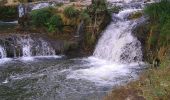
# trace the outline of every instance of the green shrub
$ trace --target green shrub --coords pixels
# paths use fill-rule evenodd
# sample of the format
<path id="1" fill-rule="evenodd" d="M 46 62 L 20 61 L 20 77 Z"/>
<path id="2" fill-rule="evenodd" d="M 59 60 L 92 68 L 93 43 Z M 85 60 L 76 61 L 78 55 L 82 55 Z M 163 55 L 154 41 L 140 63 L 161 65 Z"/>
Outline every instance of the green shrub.
<path id="1" fill-rule="evenodd" d="M 46 8 L 37 10 L 31 12 L 31 15 L 32 21 L 31 21 L 33 26 L 40 27 L 44 27 L 50 32 L 61 32 L 63 28 L 63 23 L 62 19 L 58 14 L 57 16 L 54 12 L 53 14 L 53 8 Z"/>
<path id="2" fill-rule="evenodd" d="M 167 23 L 163 25 L 160 31 L 160 41 L 161 45 L 168 45 L 168 44 L 170 40 L 170 19 L 166 22 Z"/>
<path id="3" fill-rule="evenodd" d="M 49 21 L 50 17 L 53 15 L 52 12 L 52 8 L 45 8 L 37 10 L 31 12 L 31 14 L 32 24 L 36 26 L 46 26 Z"/>
<path id="4" fill-rule="evenodd" d="M 58 15 L 54 15 L 49 19 L 51 20 L 47 23 L 48 29 L 48 31 L 51 32 L 62 31 L 63 27 L 63 22 L 60 16 Z"/>
<path id="5" fill-rule="evenodd" d="M 85 11 L 82 11 L 80 15 L 81 19 L 88 23 L 91 19 L 90 16 L 87 11 L 83 10 Z"/>
<path id="6" fill-rule="evenodd" d="M 168 45 L 170 38 L 170 1 L 168 0 L 162 0 L 161 2 L 155 3 L 150 5 L 144 9 L 145 14 L 147 14 L 150 18 L 150 19 L 153 24 L 153 26 L 156 24 L 158 24 L 159 27 L 157 28 L 157 32 L 154 32 L 152 36 L 154 36 L 150 38 L 151 43 L 156 43 L 154 42 L 159 40 L 158 44 L 156 45 L 163 46 Z M 160 34 L 157 34 L 158 33 Z"/>
<path id="7" fill-rule="evenodd" d="M 0 20 L 8 21 L 17 20 L 18 17 L 17 6 L 0 6 Z"/>
<path id="8" fill-rule="evenodd" d="M 161 2 L 155 3 L 150 5 L 144 9 L 144 11 L 148 16 L 149 14 L 150 19 L 155 20 L 153 21 L 158 21 L 159 22 L 160 20 L 161 23 L 165 23 L 164 22 L 169 15 L 170 17 L 170 1 L 166 0 L 162 0 Z M 165 20 L 162 20 L 163 19 Z"/>
<path id="9" fill-rule="evenodd" d="M 79 15 L 79 11 L 72 6 L 68 7 L 67 6 L 64 10 L 64 15 L 68 18 L 77 18 Z"/>

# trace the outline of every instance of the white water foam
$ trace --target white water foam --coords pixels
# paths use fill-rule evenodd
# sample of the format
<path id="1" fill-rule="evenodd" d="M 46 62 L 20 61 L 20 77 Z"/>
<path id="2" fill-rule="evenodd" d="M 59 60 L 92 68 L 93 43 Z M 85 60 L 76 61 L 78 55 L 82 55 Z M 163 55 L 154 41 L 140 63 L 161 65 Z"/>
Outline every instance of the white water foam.
<path id="1" fill-rule="evenodd" d="M 4 58 L 0 59 L 0 64 L 4 64 L 12 60 L 11 58 Z"/>
<path id="2" fill-rule="evenodd" d="M 138 78 L 137 77 L 135 73 L 134 73 L 132 69 L 135 68 L 137 69 L 139 67 L 138 63 L 129 64 L 125 64 L 113 63 L 103 60 L 92 57 L 90 57 L 86 59 L 86 60 L 90 61 L 89 66 L 92 66 L 91 62 L 92 64 L 93 62 L 93 67 L 92 67 L 85 69 L 81 69 L 74 71 L 73 71 L 69 74 L 67 78 L 82 79 L 88 80 L 93 82 L 97 85 L 102 86 L 119 85 L 123 82 L 126 82 L 132 79 Z"/>
<path id="3" fill-rule="evenodd" d="M 50 56 L 38 56 L 26 57 L 22 57 L 15 59 L 17 60 L 26 61 L 24 62 L 30 61 L 28 62 L 32 61 L 30 62 L 35 61 L 39 59 L 58 59 L 64 57 L 64 55 L 52 55 Z"/>
<path id="4" fill-rule="evenodd" d="M 0 44 L 0 58 L 5 58 L 6 56 L 7 55 L 5 50 L 4 47 L 3 48 Z"/>
<path id="5" fill-rule="evenodd" d="M 47 7 L 51 6 L 50 5 L 49 3 L 38 3 L 40 4 L 36 4 L 32 9 L 33 10 L 41 9 Z"/>
<path id="6" fill-rule="evenodd" d="M 136 21 L 134 20 L 129 20 L 128 21 L 127 16 L 135 11 L 137 11 L 140 9 L 128 8 L 129 9 L 124 9 L 117 14 L 113 14 L 113 19 L 115 18 L 119 19 L 110 24 L 103 33 L 103 34 L 99 40 L 92 57 L 85 59 L 90 62 L 89 65 L 85 65 L 88 67 L 85 69 L 80 69 L 72 71 L 67 77 L 68 78 L 79 79 L 83 79 L 88 80 L 95 83 L 97 85 L 119 85 L 125 83 L 127 83 L 129 80 L 137 78 L 137 74 L 134 70 L 134 68 L 140 68 L 138 63 L 142 62 L 142 56 L 141 45 L 139 41 L 132 34 L 132 27 L 136 25 Z M 131 0 L 127 1 L 130 2 Z M 111 0 L 114 1 L 116 0 Z"/>

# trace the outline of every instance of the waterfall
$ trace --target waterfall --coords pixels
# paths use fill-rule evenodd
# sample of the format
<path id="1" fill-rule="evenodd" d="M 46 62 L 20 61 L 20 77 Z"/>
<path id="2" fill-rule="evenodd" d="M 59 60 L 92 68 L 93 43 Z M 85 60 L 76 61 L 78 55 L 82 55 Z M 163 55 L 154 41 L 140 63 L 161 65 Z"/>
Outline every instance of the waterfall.
<path id="1" fill-rule="evenodd" d="M 20 18 L 25 15 L 25 8 L 24 4 L 20 4 L 18 7 L 19 18 Z"/>
<path id="2" fill-rule="evenodd" d="M 76 34 L 75 37 L 79 37 L 80 33 L 82 32 L 83 28 L 84 21 L 81 21 L 77 28 Z"/>
<path id="3" fill-rule="evenodd" d="M 107 86 L 105 85 L 111 86 L 117 84 L 115 85 L 119 85 L 125 83 L 126 83 L 132 79 L 138 78 L 137 77 L 137 76 L 133 69 L 137 69 L 144 65 L 142 61 L 143 55 L 142 56 L 141 44 L 139 40 L 135 37 L 133 36 L 132 32 L 133 26 L 134 28 L 138 21 L 138 19 L 128 19 L 128 16 L 133 13 L 141 10 L 142 8 L 141 9 L 143 3 L 141 2 L 130 2 L 133 0 L 128 0 L 124 3 L 123 0 L 109 0 L 115 5 L 117 4 L 122 6 L 123 7 L 119 13 L 115 14 L 114 12 L 112 15 L 112 21 L 108 27 L 103 31 L 102 35 L 99 39 L 99 40 L 95 48 L 94 52 L 92 56 L 85 59 L 85 60 L 89 62 L 89 65 L 88 64 L 85 66 L 91 66 L 80 69 L 79 69 L 70 73 L 67 78 L 81 79 L 85 79 L 93 82 L 97 85 L 102 85 Z"/>
<path id="4" fill-rule="evenodd" d="M 0 45 L 0 58 L 13 57 L 15 58 L 20 57 L 25 57 L 42 56 L 53 56 L 57 53 L 55 53 L 55 49 L 52 47 L 51 43 L 50 43 L 42 38 L 30 36 L 31 35 L 16 35 L 11 37 L 11 36 L 3 38 L 4 39 L 0 39 L 2 43 L 1 44 L 3 43 L 5 45 Z"/>
<path id="5" fill-rule="evenodd" d="M 20 40 L 16 42 L 19 42 L 22 47 L 23 58 L 24 57 L 28 57 L 32 56 L 32 53 L 31 48 L 34 41 L 28 36 L 26 37 L 27 36 L 24 37 L 20 37 Z"/>
<path id="6" fill-rule="evenodd" d="M 0 58 L 5 58 L 6 56 L 6 50 L 5 52 L 4 46 L 3 48 L 0 44 Z"/>
<path id="7" fill-rule="evenodd" d="M 20 46 L 21 44 L 23 57 L 39 56 L 46 56 L 55 55 L 55 49 L 52 49 L 54 48 L 50 45 L 51 44 L 47 42 L 41 38 L 35 39 L 34 40 L 31 36 L 27 35 L 26 36 L 20 37 L 17 39 L 17 42 Z"/>
<path id="8" fill-rule="evenodd" d="M 47 7 L 52 6 L 48 3 L 39 3 L 35 5 L 34 5 L 32 9 L 33 10 L 41 9 Z"/>
<path id="9" fill-rule="evenodd" d="M 55 55 L 55 50 L 48 44 L 50 43 L 48 43 L 42 39 L 40 39 L 41 47 L 40 46 L 41 52 L 37 53 L 36 55 L 42 56 L 51 55 Z"/>
<path id="10" fill-rule="evenodd" d="M 128 9 L 124 9 L 117 14 L 113 14 L 113 21 L 115 17 L 117 19 L 116 22 L 112 22 L 103 33 L 102 37 L 100 38 L 98 43 L 96 47 L 93 55 L 98 58 L 113 62 L 125 63 L 129 63 L 133 62 L 142 61 L 142 58 L 141 43 L 133 36 L 131 31 L 136 22 L 135 20 L 128 20 L 127 18 L 130 13 L 137 11 L 140 9 L 128 8 Z"/>

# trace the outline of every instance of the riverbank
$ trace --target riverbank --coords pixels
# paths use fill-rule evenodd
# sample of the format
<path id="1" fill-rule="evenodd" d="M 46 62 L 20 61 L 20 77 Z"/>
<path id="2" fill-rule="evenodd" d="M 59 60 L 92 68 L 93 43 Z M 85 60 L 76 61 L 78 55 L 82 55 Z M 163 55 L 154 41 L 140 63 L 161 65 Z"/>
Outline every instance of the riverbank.
<path id="1" fill-rule="evenodd" d="M 165 60 L 161 62 L 160 67 L 156 68 L 152 68 L 151 66 L 147 69 L 140 75 L 139 79 L 133 82 L 131 82 L 124 86 L 119 87 L 115 89 L 103 99 L 106 100 L 141 100 L 168 100 L 170 97 L 170 53 Z"/>

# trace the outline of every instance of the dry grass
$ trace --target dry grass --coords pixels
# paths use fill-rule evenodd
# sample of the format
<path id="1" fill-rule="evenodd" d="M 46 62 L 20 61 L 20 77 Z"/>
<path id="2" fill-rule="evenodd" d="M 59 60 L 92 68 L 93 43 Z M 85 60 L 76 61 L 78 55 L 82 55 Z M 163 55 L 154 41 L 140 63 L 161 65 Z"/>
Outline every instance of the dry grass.
<path id="1" fill-rule="evenodd" d="M 156 68 L 149 69 L 140 76 L 139 80 L 132 82 L 127 85 L 123 87 L 119 87 L 119 88 L 114 90 L 103 99 L 106 100 L 169 100 L 170 96 L 170 60 L 169 58 L 165 58 L 167 59 L 165 60 L 161 63 L 160 67 L 156 69 Z"/>

